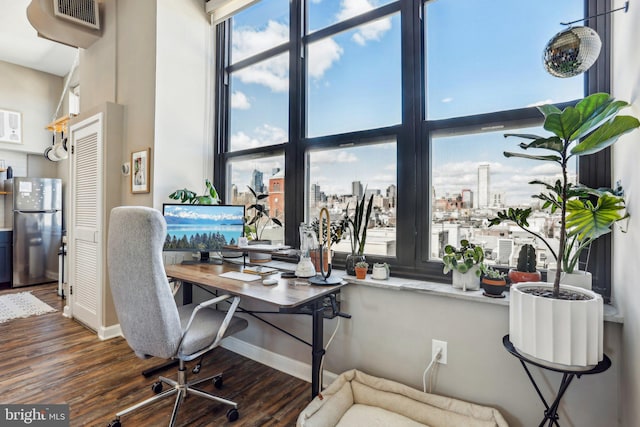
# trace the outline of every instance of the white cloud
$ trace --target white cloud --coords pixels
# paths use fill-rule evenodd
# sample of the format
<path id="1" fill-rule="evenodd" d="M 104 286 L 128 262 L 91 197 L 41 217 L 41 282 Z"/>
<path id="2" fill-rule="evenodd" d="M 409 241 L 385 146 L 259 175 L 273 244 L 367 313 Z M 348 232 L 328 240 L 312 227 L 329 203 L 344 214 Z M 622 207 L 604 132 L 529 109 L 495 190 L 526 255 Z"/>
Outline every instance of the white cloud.
<path id="1" fill-rule="evenodd" d="M 268 124 L 264 124 L 254 130 L 255 138 L 242 131 L 240 131 L 232 135 L 230 139 L 232 150 L 240 150 L 272 145 L 286 142 L 287 138 L 287 132 L 283 129 Z"/>
<path id="2" fill-rule="evenodd" d="M 334 63 L 338 61 L 343 53 L 343 48 L 331 38 L 326 38 L 310 45 L 309 44 L 308 67 L 308 72 L 310 76 L 316 79 L 320 79 L 328 69 L 330 69 Z"/>
<path id="3" fill-rule="evenodd" d="M 312 156 L 312 161 L 314 165 L 321 164 L 348 163 L 354 163 L 359 161 L 358 157 L 350 151 L 336 150 L 330 150 L 326 151 L 313 152 Z"/>
<path id="4" fill-rule="evenodd" d="M 449 103 L 453 101 L 455 99 L 451 97 L 446 97 L 441 100 L 442 103 Z"/>
<path id="5" fill-rule="evenodd" d="M 249 100 L 245 94 L 239 91 L 234 91 L 231 95 L 231 108 L 234 109 L 247 110 L 251 108 L 251 104 Z"/>
<path id="6" fill-rule="evenodd" d="M 243 83 L 251 83 L 260 84 L 269 88 L 274 92 L 286 92 L 288 89 L 288 55 L 280 55 L 271 59 L 254 65 L 237 72 L 236 75 Z"/>
<path id="7" fill-rule="evenodd" d="M 358 28 L 352 39 L 358 44 L 364 46 L 369 40 L 379 40 L 391 27 L 391 20 L 388 16 Z M 374 9 L 375 7 L 370 0 L 341 0 L 341 8 L 336 17 L 340 21 L 341 21 L 357 16 Z"/>
<path id="8" fill-rule="evenodd" d="M 232 51 L 232 60 L 235 62 L 289 41 L 289 29 L 288 25 L 279 23 L 275 21 L 269 20 L 266 27 L 262 30 L 258 30 L 251 28 L 240 28 L 235 30 L 233 34 Z"/>

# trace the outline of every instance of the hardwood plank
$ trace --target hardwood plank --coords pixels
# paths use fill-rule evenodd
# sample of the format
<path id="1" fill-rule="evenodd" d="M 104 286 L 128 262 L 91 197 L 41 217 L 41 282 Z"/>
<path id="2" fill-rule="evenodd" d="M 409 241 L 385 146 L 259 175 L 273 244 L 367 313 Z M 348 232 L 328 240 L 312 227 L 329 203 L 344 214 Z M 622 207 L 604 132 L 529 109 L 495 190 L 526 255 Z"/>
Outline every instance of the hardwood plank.
<path id="1" fill-rule="evenodd" d="M 151 385 L 156 378 L 144 378 L 140 372 L 163 362 L 155 358 L 144 360 L 137 358 L 122 337 L 100 342 L 96 334 L 75 321 L 62 316 L 64 301 L 56 295 L 57 284 L 15 289 L 2 289 L 0 294 L 28 291 L 59 311 L 23 319 L 16 319 L 0 324 L 0 402 L 4 404 L 70 404 L 70 426 L 105 426 L 113 419 L 116 412 L 152 396 Z M 224 387 L 219 391 L 210 383 L 203 383 L 200 388 L 238 402 L 241 419 L 233 423 L 226 422 L 228 406 L 207 401 L 195 396 L 188 397 L 179 410 L 177 425 L 190 427 L 219 426 L 294 426 L 299 413 L 309 402 L 310 384 L 222 348 L 216 348 L 205 360 L 200 373 L 194 376 L 190 370 L 195 362 L 188 364 L 189 379 L 200 378 L 224 372 Z M 122 418 L 122 427 L 157 426 L 168 425 L 174 399 L 167 399 Z M 160 374 L 175 379 L 175 368 L 169 368 Z"/>

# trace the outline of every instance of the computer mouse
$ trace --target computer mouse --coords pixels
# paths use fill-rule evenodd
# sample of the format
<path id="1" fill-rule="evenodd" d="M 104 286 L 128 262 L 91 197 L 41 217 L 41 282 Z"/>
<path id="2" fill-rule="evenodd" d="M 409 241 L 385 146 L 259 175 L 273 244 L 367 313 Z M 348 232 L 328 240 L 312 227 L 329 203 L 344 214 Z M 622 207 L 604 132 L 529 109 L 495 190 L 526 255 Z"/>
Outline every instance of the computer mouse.
<path id="1" fill-rule="evenodd" d="M 274 285 L 278 283 L 279 282 L 275 279 L 269 278 L 262 280 L 263 285 Z"/>

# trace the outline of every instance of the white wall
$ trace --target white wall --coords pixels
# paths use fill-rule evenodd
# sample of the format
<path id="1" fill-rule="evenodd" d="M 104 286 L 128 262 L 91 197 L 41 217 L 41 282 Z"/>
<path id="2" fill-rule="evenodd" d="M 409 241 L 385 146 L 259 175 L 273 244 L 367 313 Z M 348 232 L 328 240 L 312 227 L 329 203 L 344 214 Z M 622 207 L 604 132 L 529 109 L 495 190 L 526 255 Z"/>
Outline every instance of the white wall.
<path id="1" fill-rule="evenodd" d="M 359 285 L 349 285 L 342 293 L 343 311 L 353 315 L 351 320 L 342 319 L 340 328 L 326 356 L 325 369 L 336 374 L 355 367 L 371 374 L 398 381 L 422 390 L 422 374 L 430 360 L 432 339 L 448 341 L 448 364 L 438 369 L 433 392 L 499 408 L 512 427 L 539 425 L 544 409 L 519 362 L 503 348 L 502 337 L 508 333 L 508 307 L 407 291 L 383 289 Z M 618 418 L 618 385 L 620 374 L 620 325 L 607 322 L 605 326 L 605 353 L 613 360 L 613 367 L 604 373 L 575 379 L 561 405 L 560 425 L 591 427 L 613 426 Z M 310 365 L 310 349 L 297 341 L 251 318 L 249 328 L 234 336 L 244 341 Z M 309 341 L 311 337 L 311 324 L 308 316 L 266 315 L 267 319 Z M 549 399 L 561 381 L 561 375 L 533 367 L 532 373 Z M 336 320 L 325 321 L 324 342 L 326 343 L 335 328 Z M 242 303 L 256 309 L 270 307 L 250 304 L 246 302 Z"/>
<path id="2" fill-rule="evenodd" d="M 202 1 L 194 0 L 158 0 L 156 76 L 155 96 L 156 100 L 155 119 L 154 187 L 153 206 L 160 209 L 163 202 L 171 202 L 167 195 L 177 189 L 186 188 L 202 194 L 205 178 L 212 179 L 212 148 L 211 91 L 212 31 Z"/>
<path id="3" fill-rule="evenodd" d="M 613 179 L 621 181 L 625 189 L 627 205 L 631 216 L 626 234 L 618 232 L 613 237 L 613 296 L 623 312 L 625 319 L 622 335 L 622 372 L 620 388 L 622 426 L 639 426 L 640 422 L 640 362 L 640 287 L 637 280 L 640 275 L 640 265 L 637 261 L 637 254 L 640 243 L 640 172 L 638 166 L 638 159 L 640 155 L 640 131 L 636 130 L 631 134 L 624 136 L 613 148 Z M 638 3 L 631 2 L 628 13 L 617 12 L 613 14 L 613 24 L 612 93 L 615 97 L 632 103 L 632 107 L 625 110 L 623 114 L 630 114 L 640 118 L 640 55 L 638 55 L 638 42 L 640 38 L 640 7 Z M 616 0 L 611 7 L 615 8 L 623 6 L 624 1 Z"/>

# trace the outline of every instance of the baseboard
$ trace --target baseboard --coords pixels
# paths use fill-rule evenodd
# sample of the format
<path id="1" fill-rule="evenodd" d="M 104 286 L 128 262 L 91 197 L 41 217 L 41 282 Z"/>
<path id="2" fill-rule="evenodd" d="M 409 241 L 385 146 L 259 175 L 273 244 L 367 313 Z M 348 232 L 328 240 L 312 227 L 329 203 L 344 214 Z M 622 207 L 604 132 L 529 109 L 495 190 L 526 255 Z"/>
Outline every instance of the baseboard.
<path id="1" fill-rule="evenodd" d="M 100 340 L 106 340 L 122 336 L 122 332 L 119 324 L 106 327 L 101 326 L 98 332 L 98 336 Z"/>
<path id="2" fill-rule="evenodd" d="M 232 336 L 224 339 L 221 343 L 222 347 L 248 358 L 295 377 L 307 382 L 311 383 L 311 365 L 273 352 L 246 342 Z M 327 385 L 334 381 L 338 375 L 325 370 L 323 376 L 323 383 Z"/>

